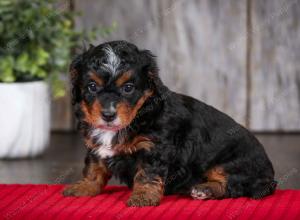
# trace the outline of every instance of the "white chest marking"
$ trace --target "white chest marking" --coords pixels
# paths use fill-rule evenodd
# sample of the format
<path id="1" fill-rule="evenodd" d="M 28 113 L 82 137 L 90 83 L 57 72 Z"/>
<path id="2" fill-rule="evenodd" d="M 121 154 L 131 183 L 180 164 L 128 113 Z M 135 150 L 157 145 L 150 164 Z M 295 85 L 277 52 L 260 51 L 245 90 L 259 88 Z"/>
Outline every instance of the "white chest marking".
<path id="1" fill-rule="evenodd" d="M 94 139 L 96 136 L 97 140 L 97 144 L 99 144 L 99 147 L 95 149 L 95 153 L 102 158 L 112 157 L 115 153 L 112 148 L 112 143 L 113 139 L 116 134 L 116 132 L 114 131 L 106 131 L 99 129 L 95 129 L 92 133 L 91 135 Z"/>

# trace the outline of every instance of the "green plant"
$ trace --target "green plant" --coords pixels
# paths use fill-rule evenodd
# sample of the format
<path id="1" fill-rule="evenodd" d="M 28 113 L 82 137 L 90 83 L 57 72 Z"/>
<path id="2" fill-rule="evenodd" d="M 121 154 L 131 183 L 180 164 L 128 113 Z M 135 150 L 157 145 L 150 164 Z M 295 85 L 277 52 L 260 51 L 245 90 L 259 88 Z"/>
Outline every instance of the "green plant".
<path id="1" fill-rule="evenodd" d="M 65 91 L 62 80 L 60 80 L 61 74 L 67 72 L 67 67 L 72 55 L 71 51 L 82 43 L 82 39 L 86 39 L 90 40 L 100 32 L 101 35 L 107 35 L 115 28 L 115 24 L 108 28 L 99 28 L 98 32 L 92 31 L 87 32 L 74 30 L 72 23 L 74 18 L 77 14 L 68 11 L 68 2 L 66 1 L 59 5 L 58 0 L 0 0 L 0 82 L 21 82 L 45 79 L 50 81 L 54 96 L 63 96 Z"/>

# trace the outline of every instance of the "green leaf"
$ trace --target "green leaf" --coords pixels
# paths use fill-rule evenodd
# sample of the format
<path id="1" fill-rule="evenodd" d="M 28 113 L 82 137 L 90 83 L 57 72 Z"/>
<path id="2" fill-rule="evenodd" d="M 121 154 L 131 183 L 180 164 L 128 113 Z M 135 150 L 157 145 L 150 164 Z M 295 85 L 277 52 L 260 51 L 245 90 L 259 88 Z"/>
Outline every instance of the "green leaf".
<path id="1" fill-rule="evenodd" d="M 65 85 L 63 81 L 59 78 L 59 73 L 55 73 L 51 76 L 50 80 L 52 87 L 53 95 L 55 98 L 59 98 L 64 96 L 65 94 Z"/>
<path id="2" fill-rule="evenodd" d="M 30 65 L 29 56 L 27 53 L 22 53 L 17 59 L 15 67 L 16 69 L 17 70 L 21 72 L 27 72 L 29 68 L 27 67 Z"/>
<path id="3" fill-rule="evenodd" d="M 0 23 L 0 31 L 1 35 L 4 30 L 4 24 L 2 23 Z"/>
<path id="4" fill-rule="evenodd" d="M 35 75 L 39 78 L 45 78 L 47 76 L 47 72 L 44 70 L 40 68 L 38 68 L 35 73 Z"/>
<path id="5" fill-rule="evenodd" d="M 42 48 L 38 48 L 36 51 L 36 56 L 35 54 L 36 60 L 36 64 L 40 66 L 45 65 L 47 63 L 48 59 L 50 56 L 50 54 Z"/>
<path id="6" fill-rule="evenodd" d="M 38 73 L 39 67 L 35 65 L 34 64 L 34 63 L 30 63 L 30 65 L 28 71 L 32 76 L 37 76 L 37 71 Z"/>
<path id="7" fill-rule="evenodd" d="M 15 81 L 15 77 L 13 73 L 13 65 L 14 61 L 12 56 L 7 56 L 7 57 L 0 59 L 0 81 L 5 82 L 11 82 Z"/>

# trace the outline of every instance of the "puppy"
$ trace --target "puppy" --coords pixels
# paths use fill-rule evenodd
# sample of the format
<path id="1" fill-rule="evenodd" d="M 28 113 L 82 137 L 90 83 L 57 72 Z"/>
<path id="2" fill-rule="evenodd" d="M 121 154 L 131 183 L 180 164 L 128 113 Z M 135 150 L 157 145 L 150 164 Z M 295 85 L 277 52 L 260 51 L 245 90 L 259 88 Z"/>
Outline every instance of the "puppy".
<path id="1" fill-rule="evenodd" d="M 187 194 L 196 199 L 211 199 L 234 198 L 244 196 L 257 199 L 273 193 L 276 187 L 272 165 L 259 141 L 247 130 L 225 114 L 206 104 L 193 98 L 170 91 L 162 82 L 159 76 L 155 58 L 150 51 L 139 49 L 134 45 L 125 41 L 114 41 L 102 44 L 96 47 L 92 46 L 72 62 L 70 69 L 73 87 L 72 94 L 75 113 L 79 123 L 79 128 L 83 134 L 88 151 L 83 172 L 84 178 L 80 181 L 65 188 L 63 194 L 67 196 L 96 196 L 102 192 L 109 179 L 113 175 L 129 186 L 133 191 L 127 202 L 128 206 L 158 206 L 164 194 Z"/>

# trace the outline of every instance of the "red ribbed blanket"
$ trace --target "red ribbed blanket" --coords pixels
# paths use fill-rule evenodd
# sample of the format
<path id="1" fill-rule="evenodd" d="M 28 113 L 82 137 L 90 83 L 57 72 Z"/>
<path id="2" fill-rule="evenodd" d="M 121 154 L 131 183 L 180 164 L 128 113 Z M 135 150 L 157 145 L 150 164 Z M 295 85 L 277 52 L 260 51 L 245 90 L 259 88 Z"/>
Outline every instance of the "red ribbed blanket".
<path id="1" fill-rule="evenodd" d="M 64 185 L 22 185 L 14 184 L 12 185 L 0 185 L 0 219 L 31 219 L 70 219 L 74 220 L 83 219 L 103 219 L 107 220 L 112 219 L 116 220 L 127 219 L 141 219 L 145 220 L 164 219 L 168 220 L 201 219 L 268 219 L 284 219 L 293 220 L 300 219 L 300 191 L 294 190 L 277 190 L 275 194 L 264 198 L 260 200 L 254 200 L 247 198 L 216 200 L 201 201 L 192 199 L 188 197 L 176 196 L 165 196 L 159 207 L 146 207 L 142 208 L 134 207 L 126 207 L 125 202 L 128 199 L 130 192 L 127 187 L 111 186 L 107 187 L 104 194 L 94 197 L 83 197 L 79 198 L 69 197 L 63 197 L 61 193 Z"/>

